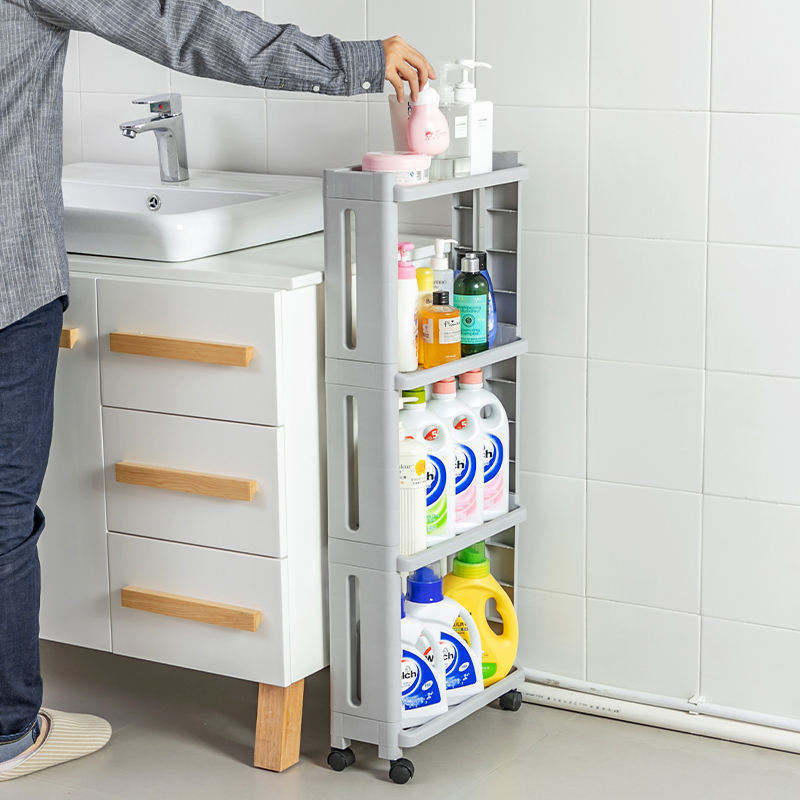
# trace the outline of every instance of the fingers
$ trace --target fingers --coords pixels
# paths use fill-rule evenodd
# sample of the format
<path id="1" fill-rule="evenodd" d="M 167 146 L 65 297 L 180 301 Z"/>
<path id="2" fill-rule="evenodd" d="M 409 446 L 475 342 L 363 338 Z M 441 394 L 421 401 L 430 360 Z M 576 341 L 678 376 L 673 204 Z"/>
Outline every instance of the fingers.
<path id="1" fill-rule="evenodd" d="M 408 82 L 412 101 L 416 101 L 420 90 L 420 75 L 415 67 L 406 61 L 403 61 L 397 68 L 398 73 Z"/>
<path id="2" fill-rule="evenodd" d="M 407 55 L 405 60 L 416 72 L 418 83 L 418 89 L 421 90 L 427 83 L 429 76 L 429 64 L 423 56 L 412 49 L 412 52 Z M 416 99 L 414 97 L 412 91 L 412 99 Z"/>
<path id="3" fill-rule="evenodd" d="M 391 73 L 387 74 L 386 79 L 388 80 L 395 90 L 398 102 L 402 103 L 404 99 L 404 85 L 402 80 L 396 70 Z"/>

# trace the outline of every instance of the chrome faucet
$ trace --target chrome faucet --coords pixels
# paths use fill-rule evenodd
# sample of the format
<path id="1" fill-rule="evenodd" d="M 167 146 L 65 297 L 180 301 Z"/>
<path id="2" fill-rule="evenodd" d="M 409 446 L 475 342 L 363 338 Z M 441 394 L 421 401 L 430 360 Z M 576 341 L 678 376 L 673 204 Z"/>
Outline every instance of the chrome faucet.
<path id="1" fill-rule="evenodd" d="M 154 132 L 158 147 L 161 178 L 162 182 L 179 182 L 189 179 L 184 120 L 182 108 L 181 94 L 168 93 L 133 100 L 134 104 L 148 105 L 153 117 L 135 120 L 121 124 L 120 128 L 123 135 L 131 139 L 135 138 L 138 134 L 150 131 Z"/>

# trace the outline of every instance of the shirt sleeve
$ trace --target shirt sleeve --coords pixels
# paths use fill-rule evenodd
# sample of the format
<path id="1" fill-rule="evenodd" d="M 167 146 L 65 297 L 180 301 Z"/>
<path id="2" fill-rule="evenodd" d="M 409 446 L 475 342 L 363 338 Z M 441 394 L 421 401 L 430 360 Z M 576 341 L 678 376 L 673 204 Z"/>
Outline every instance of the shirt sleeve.
<path id="1" fill-rule="evenodd" d="M 331 35 L 314 37 L 302 33 L 296 25 L 270 23 L 251 13 L 234 9 L 216 0 L 28 0 L 33 14 L 42 21 L 58 27 L 89 32 L 175 70 L 197 76 L 279 90 L 316 92 L 333 96 L 383 91 L 385 65 L 382 41 L 342 41 Z"/>

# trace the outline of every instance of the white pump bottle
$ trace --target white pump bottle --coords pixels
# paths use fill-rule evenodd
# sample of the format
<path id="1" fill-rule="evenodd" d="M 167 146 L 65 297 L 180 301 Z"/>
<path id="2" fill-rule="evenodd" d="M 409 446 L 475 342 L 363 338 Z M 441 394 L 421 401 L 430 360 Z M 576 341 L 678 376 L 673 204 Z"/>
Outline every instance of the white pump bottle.
<path id="1" fill-rule="evenodd" d="M 433 271 L 433 292 L 439 292 L 443 291 L 448 292 L 450 298 L 453 299 L 454 272 L 450 267 L 450 263 L 449 254 L 446 254 L 445 248 L 447 244 L 458 245 L 457 240 L 453 239 L 436 238 L 434 241 L 434 256 L 431 257 L 431 267 Z"/>
<path id="2" fill-rule="evenodd" d="M 491 69 L 490 64 L 469 59 L 459 59 L 457 62 L 445 64 L 446 71 L 461 70 L 461 79 L 453 87 L 453 101 L 443 109 L 451 131 L 451 146 L 445 155 L 454 158 L 454 175 L 477 174 L 491 171 L 493 166 L 493 103 L 489 101 L 478 101 L 476 88 L 474 82 L 470 80 L 470 72 L 480 67 Z"/>

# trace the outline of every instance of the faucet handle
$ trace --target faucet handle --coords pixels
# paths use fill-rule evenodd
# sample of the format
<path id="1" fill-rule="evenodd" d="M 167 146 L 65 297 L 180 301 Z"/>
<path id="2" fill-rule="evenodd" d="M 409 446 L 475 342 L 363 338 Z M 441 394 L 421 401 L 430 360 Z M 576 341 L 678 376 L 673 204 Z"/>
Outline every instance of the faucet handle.
<path id="1" fill-rule="evenodd" d="M 150 112 L 163 117 L 176 115 L 182 113 L 182 99 L 180 94 L 176 93 L 164 93 L 136 99 L 132 101 L 135 104 L 149 105 Z"/>

